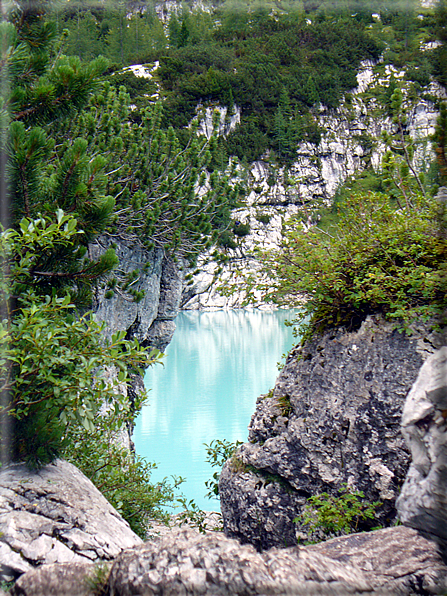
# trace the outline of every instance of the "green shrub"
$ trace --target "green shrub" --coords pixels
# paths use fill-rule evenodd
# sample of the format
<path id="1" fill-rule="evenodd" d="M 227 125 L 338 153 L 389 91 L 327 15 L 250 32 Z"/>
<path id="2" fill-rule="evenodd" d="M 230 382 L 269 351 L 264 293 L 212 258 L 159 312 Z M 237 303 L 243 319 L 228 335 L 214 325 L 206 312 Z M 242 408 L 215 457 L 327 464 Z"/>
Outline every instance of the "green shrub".
<path id="1" fill-rule="evenodd" d="M 440 232 L 440 208 L 434 199 L 415 198 L 406 208 L 395 208 L 387 196 L 379 193 L 355 194 L 341 205 L 337 228 L 328 232 L 317 227 L 304 228 L 299 218 L 292 218 L 285 226 L 281 250 L 264 255 L 265 270 L 272 280 L 263 288 L 269 298 L 277 302 L 295 306 L 305 301 L 300 313 L 301 321 L 309 316 L 308 333 L 332 326 L 356 327 L 368 314 L 383 313 L 387 318 L 408 321 L 416 317 L 428 318 L 441 315 L 446 304 L 445 281 L 447 249 L 445 240 Z"/>
<path id="2" fill-rule="evenodd" d="M 265 213 L 257 212 L 256 215 L 256 220 L 260 222 L 260 223 L 267 224 L 270 222 L 271 218 L 271 216 L 270 215 Z"/>
<path id="3" fill-rule="evenodd" d="M 236 236 L 240 237 L 244 237 L 248 235 L 250 232 L 250 227 L 249 223 L 236 223 L 234 227 L 233 228 L 233 232 Z"/>
<path id="4" fill-rule="evenodd" d="M 365 500 L 363 491 L 351 491 L 346 484 L 343 484 L 343 488 L 339 490 L 340 496 L 336 497 L 325 492 L 313 496 L 309 498 L 302 518 L 295 518 L 295 522 L 302 522 L 308 526 L 311 532 L 321 529 L 327 535 L 337 535 L 350 533 L 359 531 L 363 522 L 375 519 L 375 511 L 381 504 L 379 501 L 371 503 Z"/>
<path id="5" fill-rule="evenodd" d="M 118 410 L 131 407 L 115 389 L 115 385 L 126 382 L 128 371 L 141 371 L 157 357 L 155 353 L 149 354 L 135 342 L 124 341 L 124 333 L 117 333 L 110 342 L 105 342 L 102 333 L 102 326 L 95 322 L 90 313 L 79 315 L 69 297 L 47 296 L 38 295 L 33 288 L 36 280 L 47 273 L 37 269 L 43 255 L 62 247 L 70 248 L 77 233 L 77 221 L 58 210 L 56 221 L 22 219 L 17 230 L 8 229 L 0 234 L 0 254 L 2 263 L 0 289 L 3 319 L 0 323 L 0 335 L 2 351 L 0 363 L 0 387 L 9 394 L 9 402 L 1 406 L 2 419 L 8 427 L 12 426 L 11 455 L 14 460 L 25 460 L 30 465 L 39 467 L 58 457 L 67 442 L 67 430 L 77 424 L 92 432 L 95 413 L 105 403 Z M 119 371 L 116 379 L 106 380 L 100 371 L 106 366 L 113 366 Z M 2 441 L 8 440 L 2 433 Z"/>
<path id="6" fill-rule="evenodd" d="M 155 466 L 121 448 L 117 437 L 132 424 L 144 401 L 144 395 L 128 397 L 123 389 L 132 373 L 142 373 L 145 368 L 159 359 L 159 352 L 142 349 L 136 341 L 124 340 L 124 332 L 117 333 L 110 342 L 105 341 L 102 326 L 95 322 L 90 313 L 79 315 L 69 297 L 41 296 L 33 291 L 34 278 L 43 273 L 35 268 L 45 253 L 62 247 L 71 248 L 73 236 L 79 233 L 76 220 L 58 210 L 55 223 L 41 218 L 35 220 L 23 219 L 17 230 L 8 229 L 0 234 L 0 255 L 2 266 L 0 280 L 0 304 L 3 317 L 0 323 L 0 389 L 9 399 L 0 404 L 2 454 L 37 468 L 59 457 L 65 457 L 80 468 L 124 517 L 135 532 L 144 538 L 149 518 L 166 518 L 161 507 L 174 503 L 176 487 L 182 481 L 151 483 L 151 472 Z"/>
<path id="7" fill-rule="evenodd" d="M 206 462 L 210 464 L 213 467 L 218 467 L 220 470 L 214 473 L 212 478 L 204 483 L 208 491 L 206 495 L 207 498 L 216 498 L 219 494 L 218 483 L 219 485 L 220 472 L 225 462 L 233 457 L 238 447 L 242 444 L 240 441 L 230 442 L 224 439 L 224 440 L 215 439 L 209 444 L 205 444 L 207 455 Z"/>
<path id="8" fill-rule="evenodd" d="M 94 431 L 88 433 L 79 425 L 70 428 L 68 435 L 69 440 L 63 456 L 79 468 L 95 485 L 129 524 L 132 530 L 144 540 L 151 518 L 166 521 L 169 517 L 165 507 L 174 507 L 178 496 L 175 491 L 184 480 L 180 478 L 170 482 L 166 479 L 155 484 L 151 479 L 151 473 L 157 466 L 130 452 L 118 443 L 115 429 L 122 429 L 120 422 L 131 423 L 134 416 L 139 412 L 139 408 L 131 415 L 113 410 L 98 412 L 94 420 Z"/>
<path id="9" fill-rule="evenodd" d="M 228 230 L 226 230 L 221 233 L 218 241 L 218 245 L 224 248 L 236 249 L 237 245 L 235 241 L 233 234 Z"/>

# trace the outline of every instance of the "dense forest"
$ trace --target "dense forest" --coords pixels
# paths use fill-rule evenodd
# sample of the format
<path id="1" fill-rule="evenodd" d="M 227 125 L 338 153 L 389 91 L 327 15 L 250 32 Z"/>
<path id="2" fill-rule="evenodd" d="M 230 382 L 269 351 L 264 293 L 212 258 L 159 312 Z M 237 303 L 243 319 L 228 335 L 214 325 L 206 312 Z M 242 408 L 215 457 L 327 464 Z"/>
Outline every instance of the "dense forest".
<path id="1" fill-rule="evenodd" d="M 242 110 L 241 124 L 221 145 L 221 151 L 250 163 L 269 150 L 274 160 L 288 164 L 293 158 L 297 143 L 304 139 L 317 144 L 321 136 L 313 114 L 319 104 L 336 109 L 346 91 L 356 86 L 356 73 L 361 60 L 376 60 L 383 55 L 384 64 L 392 64 L 399 68 L 405 66 L 407 79 L 413 83 L 416 92 L 420 92 L 433 76 L 445 84 L 446 78 L 444 48 L 427 45 L 439 38 L 445 16 L 441 10 L 423 9 L 413 0 L 401 3 L 382 1 L 374 4 L 374 13 L 368 1 L 344 2 L 316 1 L 262 2 L 225 1 L 210 4 L 209 10 L 192 9 L 185 2 L 163 20 L 156 11 L 154 2 L 136 3 L 81 3 L 74 11 L 71 3 L 60 4 L 56 16 L 59 29 L 68 28 L 65 51 L 88 60 L 102 53 L 113 63 L 107 73 L 119 73 L 121 68 L 132 64 L 160 62 L 153 79 L 133 81 L 131 75 L 117 74 L 117 79 L 128 86 L 134 99 L 160 92 L 164 106 L 164 123 L 173 126 L 182 139 L 187 125 L 195 115 L 198 104 L 237 106 Z M 388 102 L 394 89 L 388 89 Z"/>

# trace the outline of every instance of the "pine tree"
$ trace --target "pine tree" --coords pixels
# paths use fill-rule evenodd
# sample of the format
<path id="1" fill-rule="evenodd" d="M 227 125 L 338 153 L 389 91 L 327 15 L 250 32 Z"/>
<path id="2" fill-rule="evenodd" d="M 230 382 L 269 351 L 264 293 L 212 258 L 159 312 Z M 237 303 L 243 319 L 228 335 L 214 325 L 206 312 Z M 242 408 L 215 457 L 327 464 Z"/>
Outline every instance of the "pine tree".
<path id="1" fill-rule="evenodd" d="M 198 254 L 218 240 L 218 236 L 229 224 L 229 210 L 235 203 L 238 187 L 233 187 L 230 181 L 233 169 L 223 172 L 212 167 L 219 149 L 216 137 L 197 137 L 196 129 L 192 128 L 187 146 L 183 148 L 172 129 L 161 129 L 162 103 L 150 105 L 138 112 L 132 111 L 129 106 L 129 97 L 124 87 L 116 88 L 106 82 L 100 90 L 92 96 L 89 107 L 58 130 L 68 144 L 73 136 L 81 136 L 88 140 L 88 153 L 101 154 L 107 173 L 107 191 L 115 198 L 116 206 L 113 226 L 105 233 L 132 243 L 138 243 L 148 249 L 161 248 L 173 254 L 186 257 L 193 261 Z M 59 150 L 64 153 L 64 143 Z"/>
<path id="2" fill-rule="evenodd" d="M 3 23 L 13 42 L 6 62 L 14 74 L 11 78 L 9 165 L 10 191 L 14 221 L 40 214 L 51 216 L 57 208 L 76 217 L 81 232 L 75 248 L 50 255 L 36 267 L 36 283 L 45 293 L 51 287 L 71 287 L 78 299 L 88 303 L 90 288 L 117 264 L 113 249 L 108 250 L 97 264 L 86 258 L 86 246 L 102 233 L 140 244 L 149 249 L 155 246 L 194 259 L 200 251 L 211 246 L 229 223 L 229 213 L 236 191 L 229 183 L 231 172 L 207 171 L 217 150 L 216 138 L 198 138 L 194 128 L 186 148 L 181 146 L 172 128 L 167 130 L 161 129 L 161 105 L 151 106 L 134 113 L 129 106 L 129 98 L 124 87 L 117 90 L 107 82 L 100 82 L 98 77 L 107 64 L 102 57 L 85 64 L 76 57 L 66 57 L 61 53 L 54 25 L 48 23 L 26 2 L 9 23 Z M 31 43 L 31 38 L 39 39 L 39 44 Z"/>
<path id="3" fill-rule="evenodd" d="M 97 279 L 111 270 L 118 262 L 112 250 L 95 263 L 86 258 L 86 245 L 107 226 L 114 207 L 114 199 L 104 193 L 106 188 L 101 159 L 87 154 L 87 142 L 81 138 L 72 138 L 62 156 L 57 153 L 58 136 L 48 132 L 51 127 L 55 130 L 59 123 L 76 114 L 85 104 L 98 83 L 98 76 L 105 70 L 106 62 L 102 57 L 84 65 L 77 57 L 65 57 L 60 51 L 55 24 L 44 20 L 44 4 L 25 1 L 9 15 L 9 21 L 0 22 L 2 37 L 9 42 L 3 46 L 1 78 L 8 77 L 9 87 L 1 98 L 3 135 L 2 151 L 6 155 L 7 165 L 6 175 L 8 186 L 1 202 L 9 201 L 12 225 L 16 225 L 23 217 L 34 218 L 41 214 L 54 218 L 57 207 L 75 217 L 82 234 L 78 234 L 73 247 L 62 247 L 52 253 L 44 254 L 35 265 L 34 283 L 44 294 L 51 288 L 70 288 L 79 301 L 88 301 L 90 289 Z"/>

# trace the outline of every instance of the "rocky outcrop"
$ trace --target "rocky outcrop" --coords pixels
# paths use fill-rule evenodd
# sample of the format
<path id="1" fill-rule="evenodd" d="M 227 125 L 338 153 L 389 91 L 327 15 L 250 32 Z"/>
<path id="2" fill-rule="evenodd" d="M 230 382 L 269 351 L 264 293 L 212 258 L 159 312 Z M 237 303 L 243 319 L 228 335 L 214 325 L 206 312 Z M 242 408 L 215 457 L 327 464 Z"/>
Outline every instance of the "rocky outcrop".
<path id="1" fill-rule="evenodd" d="M 136 339 L 143 345 L 159 348 L 162 352 L 171 340 L 175 327 L 174 320 L 179 311 L 184 278 L 181 265 L 176 263 L 160 249 L 148 251 L 138 244 L 130 244 L 123 241 L 115 242 L 115 251 L 119 260 L 119 273 L 124 276 L 136 271 L 136 277 L 132 284 L 132 289 L 143 293 L 143 297 L 138 303 L 130 296 L 117 291 L 112 298 L 105 299 L 106 288 L 98 289 L 95 297 L 94 310 L 97 320 L 106 322 L 105 335 L 110 337 L 118 331 L 125 331 L 129 338 Z M 89 247 L 90 256 L 95 259 L 111 245 L 111 240 L 101 237 L 97 243 Z"/>
<path id="2" fill-rule="evenodd" d="M 424 584 L 428 593 L 435 593 L 444 585 L 442 579 L 445 569 L 433 544 L 418 535 L 415 531 L 405 528 L 393 528 L 372 533 L 366 536 L 354 535 L 346 539 L 336 539 L 323 550 L 316 547 L 300 547 L 276 549 L 260 554 L 251 546 L 242 546 L 218 533 L 205 536 L 194 534 L 189 530 L 177 530 L 160 539 L 123 553 L 113 564 L 108 584 L 108 594 L 124 596 L 142 594 L 241 595 L 318 595 L 345 596 L 349 594 L 410 594 L 412 585 Z M 346 554 L 340 557 L 340 551 Z"/>
<path id="3" fill-rule="evenodd" d="M 66 564 L 45 566 L 27 573 L 19 579 L 12 591 L 13 596 L 88 596 L 100 593 L 110 596 L 162 595 L 179 596 L 191 595 L 230 596 L 266 595 L 335 596 L 360 595 L 401 596 L 443 594 L 447 586 L 447 569 L 441 560 L 434 544 L 410 528 L 400 527 L 342 537 L 314 546 L 275 549 L 260 554 L 250 545 L 243 546 L 219 533 L 200 535 L 188 529 L 178 530 L 140 546 L 123 552 L 111 566 L 111 570 L 105 569 L 101 574 L 90 565 Z"/>
<path id="4" fill-rule="evenodd" d="M 382 501 L 375 524 L 391 525 L 396 515 L 394 503 L 403 484 L 411 459 L 400 430 L 400 421 L 406 396 L 412 385 L 424 360 L 443 343 L 442 335 L 430 332 L 429 326 L 413 326 L 411 337 L 395 329 L 394 324 L 370 316 L 357 331 L 336 330 L 327 332 L 291 352 L 271 394 L 258 399 L 257 406 L 249 427 L 249 440 L 223 468 L 219 488 L 225 534 L 253 544 L 259 549 L 296 544 L 297 539 L 308 539 L 307 529 L 302 523 L 293 521 L 302 513 L 308 497 L 325 491 L 336 496 L 345 482 L 350 489 L 363 491 L 368 501 Z"/>
<path id="5" fill-rule="evenodd" d="M 0 470 L 0 581 L 13 579 L 37 566 L 66 562 L 81 564 L 114 559 L 123 549 L 141 544 L 141 540 L 89 480 L 75 466 L 60 460 L 36 472 L 32 472 L 23 464 L 11 465 Z"/>
<path id="6" fill-rule="evenodd" d="M 234 220 L 249 225 L 250 232 L 248 236 L 237 240 L 237 248 L 226 250 L 230 258 L 229 263 L 223 268 L 207 255 L 199 257 L 193 284 L 184 286 L 181 306 L 183 310 L 240 308 L 245 306 L 245 301 L 248 295 L 247 288 L 247 276 L 251 274 L 260 280 L 259 269 L 259 262 L 249 254 L 256 248 L 264 250 L 275 249 L 280 245 L 282 234 L 283 221 L 299 213 L 299 207 L 293 204 L 285 207 L 264 206 L 262 212 L 252 207 L 235 209 L 232 214 Z M 250 306 L 258 308 L 271 308 L 264 302 L 261 291 L 253 290 Z M 234 288 L 229 295 L 224 291 L 229 288 Z"/>
<path id="7" fill-rule="evenodd" d="M 1 537 L 0 561 L 5 578 L 12 574 L 11 558 L 5 563 L 5 545 L 29 568 L 16 568 L 13 574 L 21 576 L 11 590 L 11 596 L 92 596 L 100 594 L 111 596 L 163 595 L 178 596 L 205 594 L 215 596 L 260 595 L 340 596 L 353 595 L 394 596 L 441 595 L 447 592 L 447 567 L 436 544 L 413 528 L 401 526 L 343 536 L 317 544 L 270 549 L 259 553 L 252 545 L 243 545 L 219 532 L 198 533 L 190 528 L 172 530 L 144 544 L 116 523 L 119 517 L 89 482 L 74 468 L 65 462 L 60 462 L 32 475 L 21 465 L 12 466 L 0 473 L 0 529 L 5 530 Z M 407 522 L 423 528 L 425 534 L 443 541 L 446 519 L 445 444 L 447 347 L 426 358 L 442 337 L 415 329 L 412 338 L 397 335 L 382 322 L 369 319 L 358 332 L 336 333 L 324 339 L 334 344 L 325 347 L 325 365 L 332 356 L 332 367 L 328 369 L 326 388 L 315 382 L 321 372 L 309 365 L 300 390 L 307 388 L 315 398 L 315 407 L 322 407 L 322 392 L 333 391 L 332 412 L 333 428 L 337 428 L 338 397 L 334 371 L 338 371 L 352 400 L 365 398 L 365 380 L 371 407 L 364 410 L 361 422 L 349 431 L 361 434 L 370 414 L 382 415 L 378 403 L 393 405 L 386 397 L 387 391 L 396 389 L 389 366 L 393 357 L 398 359 L 394 366 L 394 375 L 402 386 L 407 382 L 405 358 L 411 369 L 418 358 L 426 360 L 406 401 L 403 425 L 413 453 L 417 474 L 409 473 L 400 500 L 400 510 L 409 513 Z M 296 396 L 291 395 L 290 403 L 278 400 L 283 412 L 274 420 L 279 436 L 293 410 L 297 414 Z M 302 355 L 317 360 L 317 369 L 323 365 L 322 337 L 312 347 L 308 344 Z M 346 357 L 346 350 L 357 368 L 363 363 L 363 378 L 355 377 Z M 382 387 L 370 373 L 370 365 L 385 378 Z M 334 353 L 339 351 L 345 354 L 344 363 L 334 361 Z M 353 461 L 346 458 L 347 469 L 353 472 Z M 282 486 L 294 490 L 291 482 L 281 481 Z M 269 486 L 277 483 L 278 477 L 270 476 Z M 287 386 L 289 372 L 282 380 L 282 388 Z M 348 431 L 346 443 L 356 444 Z M 253 432 L 263 432 L 264 420 Z M 377 347 L 384 358 L 378 363 Z M 383 442 L 390 440 L 392 434 L 386 433 Z M 259 526 L 266 522 L 258 515 Z M 98 566 L 94 559 L 103 559 Z M 58 549 L 57 540 L 64 546 Z"/>
<path id="8" fill-rule="evenodd" d="M 32 570 L 21 576 L 14 586 L 10 593 L 16 596 L 99 596 L 101 585 L 100 581 L 104 572 L 107 576 L 107 567 L 100 567 L 94 563 L 90 562 L 88 563 L 56 563 L 42 566 Z"/>
<path id="9" fill-rule="evenodd" d="M 443 347 L 428 359 L 422 367 L 405 403 L 402 420 L 402 431 L 412 454 L 412 462 L 397 504 L 400 519 L 404 524 L 417 529 L 439 542 L 447 560 L 447 347 Z"/>
<path id="10" fill-rule="evenodd" d="M 209 139 L 216 130 L 218 135 L 226 136 L 235 130 L 240 123 L 241 112 L 241 108 L 235 105 L 233 107 L 230 113 L 226 106 L 217 105 L 204 107 L 200 103 L 196 110 L 200 118 L 198 133 L 205 136 Z M 215 127 L 215 111 L 219 114 Z"/>

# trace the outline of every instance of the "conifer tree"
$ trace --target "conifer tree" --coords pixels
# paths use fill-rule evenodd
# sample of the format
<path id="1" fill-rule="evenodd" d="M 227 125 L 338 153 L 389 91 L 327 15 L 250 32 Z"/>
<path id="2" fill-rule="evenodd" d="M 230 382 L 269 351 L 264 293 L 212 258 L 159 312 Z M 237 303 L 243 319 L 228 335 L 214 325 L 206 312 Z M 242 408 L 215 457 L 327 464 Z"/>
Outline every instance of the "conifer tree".
<path id="1" fill-rule="evenodd" d="M 3 62 L 10 70 L 11 95 L 5 98 L 9 128 L 9 142 L 5 148 L 9 156 L 9 189 L 14 223 L 24 217 L 53 216 L 57 207 L 75 217 L 82 232 L 76 239 L 76 246 L 42 256 L 35 269 L 35 285 L 45 294 L 51 289 L 71 288 L 73 298 L 88 304 L 90 289 L 118 263 L 113 249 L 109 248 L 97 263 L 87 259 L 87 246 L 101 233 L 142 244 L 149 249 L 155 246 L 193 259 L 204 248 L 208 248 L 217 238 L 220 229 L 229 224 L 229 211 L 234 193 L 229 184 L 229 176 L 206 171 L 216 147 L 216 139 L 199 139 L 193 129 L 186 148 L 181 146 L 172 129 L 161 130 L 161 106 L 151 107 L 136 113 L 131 111 L 128 96 L 124 88 L 117 90 L 107 82 L 100 82 L 99 76 L 107 64 L 102 57 L 85 64 L 77 57 L 63 56 L 54 24 L 45 22 L 42 11 L 35 3 L 25 2 L 2 26 L 10 39 Z"/>
<path id="2" fill-rule="evenodd" d="M 9 16 L 9 20 L 0 22 L 3 45 L 0 77 L 8 79 L 9 89 L 3 89 L 1 100 L 3 135 L 1 149 L 7 160 L 7 196 L 2 198 L 2 202 L 9 202 L 12 225 L 16 225 L 23 217 L 34 218 L 41 214 L 53 218 L 58 207 L 76 218 L 82 234 L 77 235 L 73 246 L 59 248 L 44 254 L 36 261 L 32 276 L 35 287 L 45 294 L 52 289 L 70 288 L 79 301 L 88 300 L 89 291 L 95 281 L 113 268 L 117 261 L 113 251 L 109 251 L 96 263 L 86 257 L 86 245 L 107 226 L 114 207 L 114 198 L 105 194 L 105 181 L 101 167 L 101 158 L 87 155 L 87 142 L 81 138 L 72 138 L 61 156 L 56 151 L 58 136 L 49 134 L 49 128 L 72 116 L 83 107 L 98 83 L 98 76 L 105 70 L 106 62 L 102 57 L 84 65 L 77 57 L 66 57 L 60 52 L 55 24 L 44 20 L 44 3 L 24 1 Z"/>

